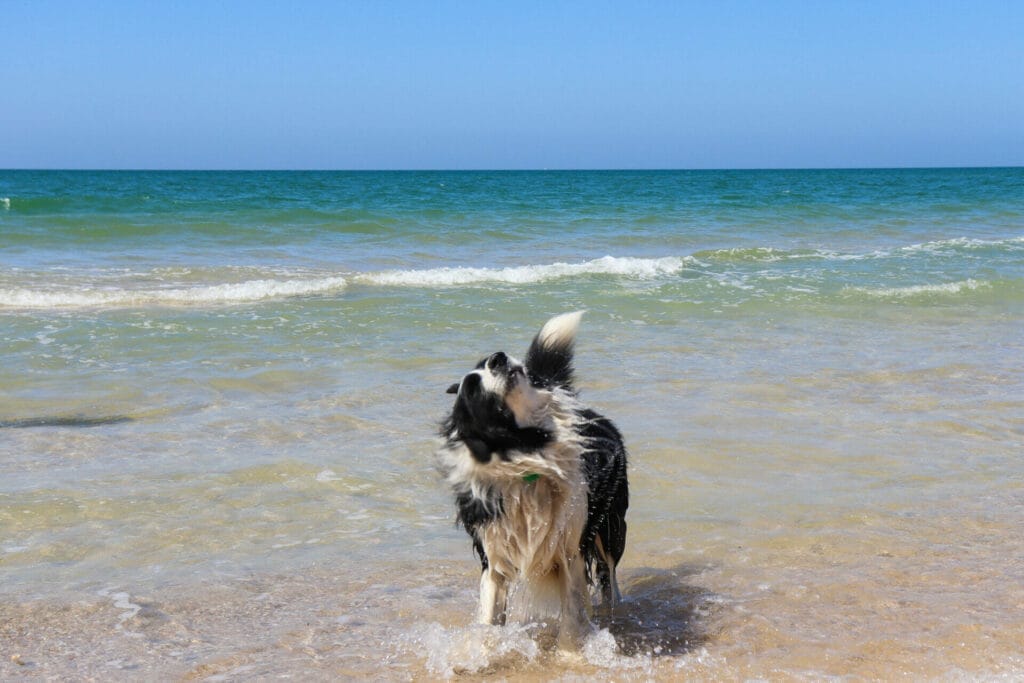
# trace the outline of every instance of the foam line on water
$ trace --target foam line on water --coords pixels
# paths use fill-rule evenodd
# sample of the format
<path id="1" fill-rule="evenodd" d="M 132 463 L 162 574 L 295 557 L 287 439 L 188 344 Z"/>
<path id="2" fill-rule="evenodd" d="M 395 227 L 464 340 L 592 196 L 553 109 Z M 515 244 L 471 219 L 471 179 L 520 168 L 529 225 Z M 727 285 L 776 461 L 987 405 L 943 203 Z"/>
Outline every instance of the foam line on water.
<path id="1" fill-rule="evenodd" d="M 917 285 L 902 287 L 878 288 L 848 287 L 846 291 L 859 293 L 878 298 L 909 298 L 921 296 L 938 295 L 955 295 L 990 288 L 990 282 L 968 279 L 961 281 L 948 283 Z"/>
<path id="2" fill-rule="evenodd" d="M 70 309 L 96 307 L 126 307 L 156 305 L 178 306 L 227 304 L 334 293 L 343 290 L 351 281 L 368 286 L 420 287 L 443 287 L 472 286 L 496 283 L 515 284 L 530 284 L 565 278 L 600 275 L 637 279 L 651 279 L 676 273 L 688 262 L 697 262 L 688 257 L 637 258 L 607 256 L 580 263 L 557 263 L 499 268 L 465 267 L 447 267 L 417 270 L 395 270 L 356 274 L 332 274 L 314 278 L 285 279 L 274 278 L 184 287 L 120 287 L 104 282 L 105 286 L 85 285 L 73 289 L 66 284 L 53 288 L 0 288 L 0 308 L 51 309 Z"/>
<path id="3" fill-rule="evenodd" d="M 638 281 L 654 281 L 682 276 L 684 269 L 742 289 L 755 289 L 741 272 L 720 265 L 748 262 L 759 264 L 793 260 L 830 261 L 900 258 L 993 248 L 1012 253 L 1024 248 L 1024 237 L 990 241 L 961 238 L 926 242 L 867 253 L 845 253 L 814 249 L 785 251 L 766 246 L 699 251 L 691 255 L 648 258 L 625 256 L 608 256 L 581 262 L 560 262 L 497 267 L 453 266 L 419 269 L 400 269 L 354 273 L 350 271 L 291 273 L 267 270 L 246 281 L 218 282 L 221 278 L 232 280 L 239 274 L 209 273 L 207 283 L 186 283 L 179 280 L 192 272 L 188 269 L 168 273 L 159 268 L 148 273 L 93 271 L 75 274 L 57 268 L 39 277 L 37 286 L 0 288 L 0 309 L 49 309 L 114 308 L 154 306 L 214 306 L 339 293 L 353 283 L 366 287 L 428 288 L 481 287 L 492 285 L 531 285 L 567 279 L 599 276 Z M 991 288 L 991 283 L 969 279 L 960 282 L 899 287 L 846 287 L 844 292 L 878 298 L 908 298 L 924 295 L 950 295 Z M 179 282 L 165 282 L 169 274 Z"/>
<path id="4" fill-rule="evenodd" d="M 590 275 L 608 275 L 640 279 L 650 279 L 679 272 L 688 258 L 672 257 L 652 258 L 619 257 L 606 256 L 601 258 L 579 263 L 556 262 L 551 264 L 515 266 L 502 268 L 446 267 L 418 270 L 400 270 L 363 274 L 354 279 L 364 284 L 409 287 L 446 287 L 496 283 L 519 284 L 532 284 L 557 279 Z"/>
<path id="5" fill-rule="evenodd" d="M 702 262 L 771 263 L 802 260 L 819 261 L 853 261 L 894 258 L 919 255 L 937 255 L 984 250 L 1003 250 L 1014 252 L 1024 249 L 1024 236 L 995 240 L 988 240 L 963 237 L 935 240 L 861 253 L 847 253 L 826 249 L 784 249 L 768 246 L 735 247 L 700 251 L 692 257 Z"/>
<path id="6" fill-rule="evenodd" d="M 120 288 L 98 289 L 61 289 L 49 290 L 27 289 L 0 289 L 0 308 L 70 309 L 96 307 L 124 307 L 154 305 L 207 305 L 254 302 L 269 299 L 332 293 L 344 289 L 348 280 L 339 276 L 319 278 L 290 280 L 267 279 L 180 288 L 154 289 L 128 289 Z"/>

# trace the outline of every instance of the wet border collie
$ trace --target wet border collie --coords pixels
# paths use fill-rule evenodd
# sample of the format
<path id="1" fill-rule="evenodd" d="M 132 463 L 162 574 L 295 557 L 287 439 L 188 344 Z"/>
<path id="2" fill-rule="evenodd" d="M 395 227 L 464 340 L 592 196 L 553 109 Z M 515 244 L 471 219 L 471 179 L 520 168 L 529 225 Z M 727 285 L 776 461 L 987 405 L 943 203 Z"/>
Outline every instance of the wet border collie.
<path id="1" fill-rule="evenodd" d="M 455 403 L 440 432 L 445 442 L 439 453 L 439 467 L 454 491 L 458 523 L 468 531 L 481 562 L 479 621 L 486 624 L 544 623 L 557 629 L 559 646 L 576 647 L 589 626 L 591 603 L 589 590 L 596 582 L 603 604 L 612 607 L 619 599 L 615 570 L 624 552 L 628 501 L 627 452 L 616 425 L 580 402 L 573 386 L 574 343 L 582 311 L 555 316 L 535 336 L 522 363 L 500 351 L 487 356 L 447 392 L 456 395 Z"/>

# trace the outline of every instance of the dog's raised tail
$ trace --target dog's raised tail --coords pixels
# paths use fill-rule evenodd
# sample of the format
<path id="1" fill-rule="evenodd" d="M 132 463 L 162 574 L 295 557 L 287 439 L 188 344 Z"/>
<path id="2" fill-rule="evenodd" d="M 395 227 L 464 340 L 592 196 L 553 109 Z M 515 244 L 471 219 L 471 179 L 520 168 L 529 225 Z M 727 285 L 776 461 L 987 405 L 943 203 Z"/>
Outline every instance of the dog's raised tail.
<path id="1" fill-rule="evenodd" d="M 533 384 L 547 388 L 558 386 L 571 390 L 573 379 L 573 361 L 575 338 L 584 311 L 577 311 L 559 315 L 552 318 L 544 325 L 534 338 L 527 352 L 524 363 L 528 371 Z"/>

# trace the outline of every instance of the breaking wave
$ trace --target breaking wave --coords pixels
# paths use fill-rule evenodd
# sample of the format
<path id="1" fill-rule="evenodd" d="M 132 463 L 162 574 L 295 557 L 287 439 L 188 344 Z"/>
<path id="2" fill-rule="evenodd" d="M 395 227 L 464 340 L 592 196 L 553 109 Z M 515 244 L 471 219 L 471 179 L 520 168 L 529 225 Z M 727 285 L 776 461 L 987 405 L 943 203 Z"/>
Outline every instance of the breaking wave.
<path id="1" fill-rule="evenodd" d="M 738 247 L 699 251 L 693 254 L 693 258 L 704 263 L 771 263 L 800 260 L 839 261 L 852 261 L 909 257 L 917 255 L 955 255 L 976 252 L 1000 252 L 1013 253 L 1024 251 L 1024 236 L 997 240 L 987 240 L 963 237 L 931 241 L 859 253 L 848 253 L 825 249 L 783 249 L 771 247 Z"/>
<path id="2" fill-rule="evenodd" d="M 948 296 L 983 290 L 990 290 L 993 286 L 991 282 L 968 279 L 967 280 L 949 283 L 917 285 L 902 287 L 876 288 L 848 287 L 847 292 L 864 294 L 870 297 L 900 299 L 919 297 Z"/>
<path id="3" fill-rule="evenodd" d="M 191 287 L 159 289 L 122 289 L 118 288 L 90 290 L 86 289 L 35 290 L 29 289 L 0 289 L 0 307 L 46 309 L 106 307 L 131 307 L 153 305 L 185 306 L 190 305 L 209 305 L 254 302 L 269 299 L 332 293 L 344 289 L 347 283 L 344 277 L 326 277 L 314 279 L 278 280 L 271 279 Z"/>
<path id="4" fill-rule="evenodd" d="M 870 254 L 846 254 L 816 250 L 785 251 L 765 247 L 703 251 L 688 256 L 651 258 L 606 256 L 586 261 L 495 267 L 460 266 L 372 271 L 291 271 L 221 267 L 211 271 L 194 273 L 189 269 L 158 268 L 146 273 L 113 270 L 76 272 L 68 268 L 31 272 L 14 270 L 0 274 L 0 309 L 61 309 L 231 305 L 301 297 L 337 295 L 352 288 L 474 288 L 530 286 L 569 280 L 584 282 L 596 278 L 605 283 L 645 283 L 645 292 L 683 302 L 728 306 L 751 301 L 790 303 L 830 300 L 847 303 L 883 300 L 926 303 L 955 297 L 1020 300 L 1022 282 L 1011 273 L 1024 247 L 1024 238 L 995 241 L 957 239 L 918 244 Z M 915 261 L 945 250 L 979 250 L 986 263 L 986 278 L 978 277 L 976 264 Z M 864 264 L 844 266 L 840 263 L 885 257 L 899 260 L 894 264 L 879 262 L 874 285 L 864 282 Z M 1001 259 L 992 257 L 992 248 L 1004 255 Z M 799 266 L 786 265 L 800 258 Z"/>
<path id="5" fill-rule="evenodd" d="M 607 275 L 638 279 L 650 279 L 678 272 L 684 265 L 687 258 L 669 257 L 653 259 L 605 256 L 601 258 L 580 263 L 560 263 L 499 268 L 449 267 L 431 269 L 390 271 L 359 276 L 355 279 L 362 283 L 388 286 L 439 287 L 495 283 L 529 284 L 564 278 L 591 275 Z"/>
<path id="6" fill-rule="evenodd" d="M 495 283 L 514 284 L 534 284 L 562 278 L 592 275 L 604 275 L 636 279 L 649 279 L 678 272 L 687 259 L 671 257 L 652 259 L 605 257 L 580 263 L 560 263 L 501 268 L 452 267 L 418 270 L 399 270 L 364 273 L 333 274 L 310 278 L 284 279 L 280 277 L 231 283 L 169 287 L 141 287 L 91 286 L 72 288 L 65 284 L 51 289 L 0 288 L 0 308 L 47 309 L 105 307 L 137 307 L 153 305 L 177 306 L 233 304 L 294 297 L 336 294 L 349 285 L 407 287 L 446 287 L 486 285 Z"/>

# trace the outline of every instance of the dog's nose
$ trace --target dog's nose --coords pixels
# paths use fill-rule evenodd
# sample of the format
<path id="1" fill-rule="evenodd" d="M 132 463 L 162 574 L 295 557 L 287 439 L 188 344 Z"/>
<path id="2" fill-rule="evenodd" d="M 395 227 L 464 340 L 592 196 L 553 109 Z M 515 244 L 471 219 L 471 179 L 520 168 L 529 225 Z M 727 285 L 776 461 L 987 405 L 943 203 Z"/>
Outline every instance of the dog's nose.
<path id="1" fill-rule="evenodd" d="M 503 352 L 499 351 L 491 355 L 487 362 L 487 367 L 492 370 L 504 368 L 508 365 L 508 356 Z"/>

